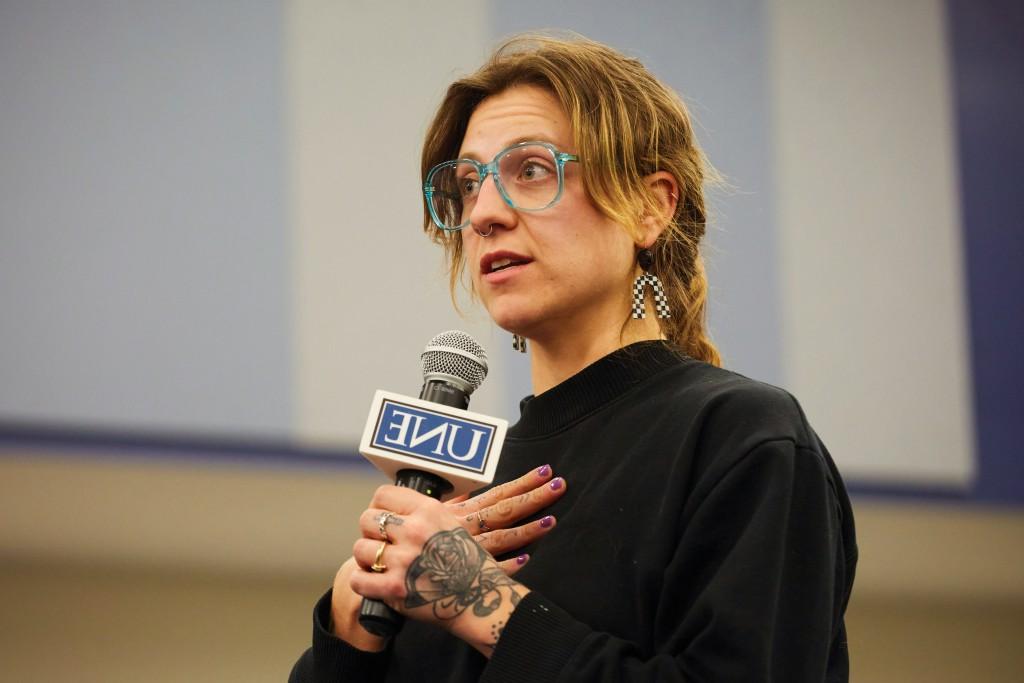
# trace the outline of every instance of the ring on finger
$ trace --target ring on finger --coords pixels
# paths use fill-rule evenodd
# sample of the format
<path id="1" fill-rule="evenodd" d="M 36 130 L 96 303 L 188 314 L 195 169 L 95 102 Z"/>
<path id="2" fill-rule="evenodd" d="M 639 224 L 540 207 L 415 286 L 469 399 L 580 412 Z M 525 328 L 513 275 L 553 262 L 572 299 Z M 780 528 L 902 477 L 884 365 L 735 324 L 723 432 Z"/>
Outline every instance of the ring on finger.
<path id="1" fill-rule="evenodd" d="M 391 541 L 387 532 L 386 526 L 390 520 L 395 514 L 389 511 L 385 511 L 378 517 L 378 530 L 381 537 L 385 542 Z"/>
<path id="2" fill-rule="evenodd" d="M 486 532 L 493 531 L 493 529 L 487 525 L 485 520 L 482 516 L 479 510 L 476 514 L 479 530 Z"/>
<path id="3" fill-rule="evenodd" d="M 389 542 L 383 541 L 376 552 L 374 563 L 371 565 L 370 570 L 375 573 L 382 573 L 388 568 L 382 561 L 383 553 Z"/>

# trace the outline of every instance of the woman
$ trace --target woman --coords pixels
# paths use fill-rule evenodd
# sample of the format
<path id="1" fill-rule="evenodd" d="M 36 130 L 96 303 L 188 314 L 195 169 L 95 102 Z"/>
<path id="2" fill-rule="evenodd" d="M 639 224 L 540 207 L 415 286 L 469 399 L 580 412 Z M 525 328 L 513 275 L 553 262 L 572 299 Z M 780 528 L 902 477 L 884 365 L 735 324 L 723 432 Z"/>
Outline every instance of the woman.
<path id="1" fill-rule="evenodd" d="M 473 499 L 443 504 L 404 488 L 381 486 L 359 521 L 363 536 L 314 614 L 314 645 L 296 665 L 292 680 L 845 681 L 849 675 L 843 615 L 852 584 L 856 553 L 850 504 L 833 462 L 791 395 L 724 370 L 705 330 L 706 281 L 698 248 L 706 227 L 702 184 L 708 171 L 681 101 L 637 62 L 593 41 L 520 38 L 505 44 L 478 72 L 451 85 L 427 134 L 423 157 L 426 231 L 442 243 L 450 259 L 452 290 L 464 272 L 495 323 L 513 334 L 516 348 L 529 347 L 534 396 L 523 401 L 520 421 L 510 429 L 496 481 L 507 482 Z M 355 620 L 363 596 L 383 600 L 410 619 L 391 643 L 367 634 Z"/>

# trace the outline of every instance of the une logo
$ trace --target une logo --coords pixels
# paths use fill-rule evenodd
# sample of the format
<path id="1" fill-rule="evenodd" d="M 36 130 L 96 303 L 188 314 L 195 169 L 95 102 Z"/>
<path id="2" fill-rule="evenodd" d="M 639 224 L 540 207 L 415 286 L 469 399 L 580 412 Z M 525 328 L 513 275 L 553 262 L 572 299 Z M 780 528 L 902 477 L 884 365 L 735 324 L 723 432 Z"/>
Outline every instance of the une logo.
<path id="1" fill-rule="evenodd" d="M 423 410 L 385 400 L 373 445 L 442 462 L 447 462 L 478 471 L 482 471 L 482 462 L 489 449 L 493 427 Z"/>

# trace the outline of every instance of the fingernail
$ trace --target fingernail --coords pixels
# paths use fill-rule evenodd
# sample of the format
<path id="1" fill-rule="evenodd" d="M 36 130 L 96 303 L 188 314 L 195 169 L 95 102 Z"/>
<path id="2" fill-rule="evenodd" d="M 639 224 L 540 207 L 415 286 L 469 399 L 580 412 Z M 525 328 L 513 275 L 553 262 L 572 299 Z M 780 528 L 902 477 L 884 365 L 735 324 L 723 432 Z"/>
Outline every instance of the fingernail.
<path id="1" fill-rule="evenodd" d="M 537 475 L 541 477 L 547 477 L 551 471 L 550 466 L 546 464 L 537 469 Z"/>
<path id="2" fill-rule="evenodd" d="M 516 558 L 516 563 L 521 566 L 525 564 L 529 558 L 528 554 L 524 554 L 519 556 Z"/>
<path id="3" fill-rule="evenodd" d="M 564 480 L 560 477 L 551 481 L 549 485 L 551 489 L 555 491 L 560 490 L 563 486 Z"/>
<path id="4" fill-rule="evenodd" d="M 547 528 L 551 527 L 554 522 L 554 517 L 549 515 L 542 518 L 539 523 L 542 528 Z"/>

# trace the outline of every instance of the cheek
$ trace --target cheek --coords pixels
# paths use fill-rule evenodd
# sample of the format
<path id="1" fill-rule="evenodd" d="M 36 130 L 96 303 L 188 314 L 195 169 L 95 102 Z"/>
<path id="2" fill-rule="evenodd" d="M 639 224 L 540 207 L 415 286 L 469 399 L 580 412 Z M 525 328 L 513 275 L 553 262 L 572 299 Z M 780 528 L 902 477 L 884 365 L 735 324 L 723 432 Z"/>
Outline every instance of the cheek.
<path id="1" fill-rule="evenodd" d="M 610 222 L 602 216 L 592 226 L 587 239 L 590 244 L 590 257 L 594 265 L 609 277 L 617 279 L 623 279 L 632 275 L 635 258 L 635 244 L 622 226 Z"/>
<path id="2" fill-rule="evenodd" d="M 568 204 L 564 208 L 559 205 L 558 210 L 547 217 L 545 223 L 536 233 L 540 249 L 550 256 L 557 255 L 558 270 L 563 275 L 573 274 L 573 279 L 584 279 L 620 282 L 632 279 L 635 256 L 634 242 L 623 227 L 612 222 L 588 203 L 573 206 Z"/>
<path id="3" fill-rule="evenodd" d="M 468 228 L 460 232 L 462 260 L 463 260 L 463 267 L 468 273 L 475 285 L 476 280 L 479 276 L 479 245 L 480 237 L 474 233 L 467 235 Z"/>

